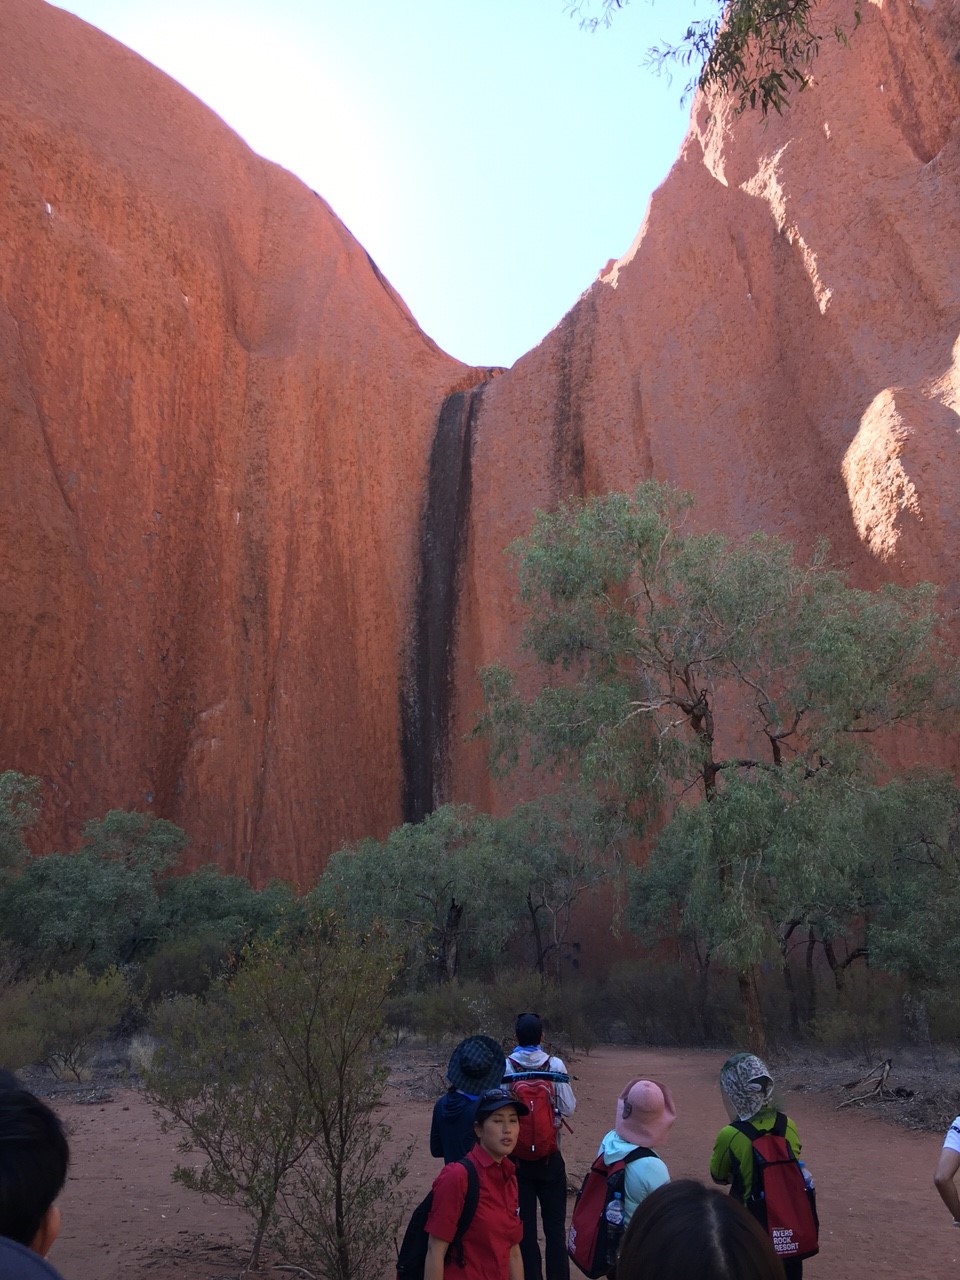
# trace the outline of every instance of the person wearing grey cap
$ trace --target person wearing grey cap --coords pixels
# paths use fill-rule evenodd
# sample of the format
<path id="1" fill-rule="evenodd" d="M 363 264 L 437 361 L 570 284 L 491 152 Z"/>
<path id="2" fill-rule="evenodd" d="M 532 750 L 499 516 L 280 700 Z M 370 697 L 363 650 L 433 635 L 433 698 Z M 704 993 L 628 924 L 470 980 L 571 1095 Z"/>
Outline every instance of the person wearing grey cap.
<path id="1" fill-rule="evenodd" d="M 567 1180 L 564 1159 L 559 1147 L 559 1132 L 563 1117 L 573 1114 L 576 1103 L 564 1062 L 542 1049 L 543 1031 L 542 1019 L 535 1013 L 523 1013 L 516 1020 L 517 1045 L 507 1057 L 507 1082 L 519 1075 L 529 1078 L 539 1073 L 550 1082 L 553 1093 L 555 1136 L 553 1152 L 541 1158 L 516 1158 L 520 1211 L 523 1227 L 521 1250 L 525 1280 L 543 1280 L 545 1267 L 546 1280 L 569 1280 L 570 1271 L 566 1243 Z M 538 1207 L 542 1220 L 545 1250 L 542 1258 L 538 1237 Z M 562 1080 L 551 1081 L 552 1076 L 562 1076 Z"/>
<path id="2" fill-rule="evenodd" d="M 501 1045 L 490 1036 L 476 1035 L 462 1040 L 453 1050 L 447 1068 L 448 1090 L 435 1104 L 431 1123 L 430 1140 L 430 1153 L 449 1164 L 462 1158 L 475 1145 L 474 1114 L 478 1097 L 501 1084 L 505 1069 L 505 1059 Z"/>

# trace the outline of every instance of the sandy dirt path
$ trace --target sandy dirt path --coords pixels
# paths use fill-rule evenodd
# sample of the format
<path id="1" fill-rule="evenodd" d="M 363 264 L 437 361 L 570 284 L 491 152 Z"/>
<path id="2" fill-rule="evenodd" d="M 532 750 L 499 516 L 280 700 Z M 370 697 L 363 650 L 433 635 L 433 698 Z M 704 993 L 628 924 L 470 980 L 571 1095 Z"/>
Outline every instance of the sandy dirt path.
<path id="1" fill-rule="evenodd" d="M 136 1092 L 115 1092 L 112 1101 L 87 1105 L 55 1100 L 71 1131 L 73 1169 L 62 1203 L 65 1229 L 50 1258 L 67 1280 L 137 1280 L 210 1280 L 237 1274 L 249 1234 L 243 1215 L 180 1189 L 169 1180 L 177 1159 L 175 1135 L 162 1135 L 149 1107 Z M 782 1075 L 784 1101 L 799 1127 L 806 1158 L 816 1178 L 822 1229 L 820 1255 L 804 1268 L 811 1280 L 947 1279 L 960 1272 L 960 1231 L 954 1229 L 931 1184 L 941 1137 L 907 1131 L 850 1108 L 837 1111 L 833 1096 L 802 1091 L 802 1073 L 795 1070 Z M 572 1120 L 574 1132 L 563 1137 L 570 1182 L 577 1184 L 596 1152 L 598 1141 L 612 1123 L 616 1095 L 630 1077 L 643 1073 L 672 1086 L 679 1117 L 661 1151 L 674 1177 L 707 1178 L 707 1164 L 716 1132 L 725 1120 L 715 1078 L 722 1054 L 604 1047 L 568 1063 L 576 1079 L 577 1111 Z M 398 1061 L 385 1097 L 385 1116 L 398 1149 L 411 1139 L 416 1144 L 404 1193 L 411 1204 L 425 1194 L 439 1166 L 428 1154 L 427 1138 L 432 1100 L 422 1095 L 440 1079 L 445 1061 L 434 1054 L 413 1051 Z"/>

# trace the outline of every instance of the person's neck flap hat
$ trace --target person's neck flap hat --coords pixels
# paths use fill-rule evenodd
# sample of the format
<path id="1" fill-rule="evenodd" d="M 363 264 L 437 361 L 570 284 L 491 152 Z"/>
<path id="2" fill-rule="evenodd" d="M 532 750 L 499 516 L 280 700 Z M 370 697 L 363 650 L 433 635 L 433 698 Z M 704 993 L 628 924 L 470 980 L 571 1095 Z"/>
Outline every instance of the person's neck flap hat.
<path id="1" fill-rule="evenodd" d="M 656 1146 L 665 1138 L 676 1117 L 676 1112 L 671 1093 L 667 1086 L 642 1078 L 634 1078 L 624 1089 L 618 1097 L 614 1130 L 621 1139 L 639 1146 Z"/>
<path id="2" fill-rule="evenodd" d="M 463 1040 L 454 1049 L 447 1068 L 447 1077 L 454 1088 L 472 1097 L 477 1097 L 501 1084 L 505 1073 L 505 1057 L 500 1043 L 489 1036 L 477 1035 Z"/>
<path id="3" fill-rule="evenodd" d="M 722 1092 L 739 1120 L 748 1121 L 771 1102 L 774 1086 L 772 1077 L 762 1060 L 750 1053 L 739 1053 L 730 1057 L 720 1070 L 720 1084 Z"/>

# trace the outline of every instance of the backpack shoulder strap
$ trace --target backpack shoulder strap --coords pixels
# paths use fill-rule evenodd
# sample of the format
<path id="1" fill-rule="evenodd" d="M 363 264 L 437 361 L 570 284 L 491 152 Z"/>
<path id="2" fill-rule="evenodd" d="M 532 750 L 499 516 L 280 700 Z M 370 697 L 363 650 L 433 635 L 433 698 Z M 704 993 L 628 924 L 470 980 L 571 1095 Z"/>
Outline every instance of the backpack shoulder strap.
<path id="1" fill-rule="evenodd" d="M 462 1245 L 462 1240 L 475 1215 L 479 1198 L 479 1176 L 475 1165 L 466 1155 L 457 1162 L 465 1168 L 467 1176 L 467 1187 L 464 1203 L 458 1221 L 454 1239 L 450 1245 L 458 1251 L 459 1265 L 462 1265 L 463 1250 Z"/>
<path id="2" fill-rule="evenodd" d="M 787 1118 L 785 1114 L 781 1112 L 777 1112 L 775 1122 L 770 1132 L 775 1136 L 782 1137 L 786 1135 Z"/>
<path id="3" fill-rule="evenodd" d="M 751 1143 L 761 1136 L 761 1131 L 747 1121 L 741 1120 L 731 1121 L 730 1127 L 745 1135 Z"/>
<path id="4" fill-rule="evenodd" d="M 641 1146 L 637 1146 L 623 1158 L 624 1166 L 638 1159 L 651 1157 L 658 1158 L 655 1151 L 647 1147 Z"/>

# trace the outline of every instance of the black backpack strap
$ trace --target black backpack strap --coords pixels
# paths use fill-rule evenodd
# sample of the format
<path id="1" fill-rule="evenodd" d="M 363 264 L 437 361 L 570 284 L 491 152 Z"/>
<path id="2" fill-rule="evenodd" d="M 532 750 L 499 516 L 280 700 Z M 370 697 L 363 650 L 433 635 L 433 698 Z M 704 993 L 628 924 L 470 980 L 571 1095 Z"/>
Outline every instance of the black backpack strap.
<path id="1" fill-rule="evenodd" d="M 786 1133 L 787 1118 L 785 1113 L 777 1112 L 774 1125 L 770 1131 L 774 1135 L 780 1137 L 785 1137 Z"/>
<path id="2" fill-rule="evenodd" d="M 475 1215 L 479 1199 L 479 1177 L 475 1164 L 467 1157 L 463 1157 L 457 1162 L 465 1168 L 467 1176 L 467 1187 L 464 1203 L 458 1221 L 454 1237 L 450 1247 L 456 1251 L 455 1260 L 460 1267 L 464 1267 L 464 1261 L 462 1240 Z"/>
<path id="3" fill-rule="evenodd" d="M 640 1158 L 646 1158 L 651 1157 L 658 1158 L 655 1151 L 647 1147 L 641 1146 L 637 1146 L 623 1158 L 624 1166 Z"/>
<path id="4" fill-rule="evenodd" d="M 751 1143 L 761 1136 L 761 1131 L 747 1121 L 741 1120 L 732 1121 L 730 1126 L 747 1137 Z M 785 1132 L 785 1127 L 780 1135 Z M 779 1118 L 781 1113 L 777 1113 Z"/>

